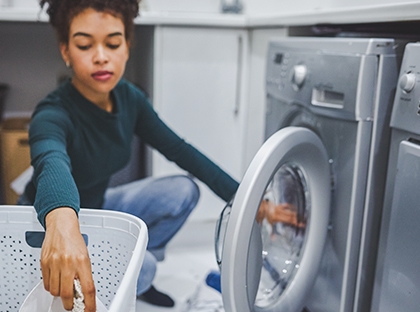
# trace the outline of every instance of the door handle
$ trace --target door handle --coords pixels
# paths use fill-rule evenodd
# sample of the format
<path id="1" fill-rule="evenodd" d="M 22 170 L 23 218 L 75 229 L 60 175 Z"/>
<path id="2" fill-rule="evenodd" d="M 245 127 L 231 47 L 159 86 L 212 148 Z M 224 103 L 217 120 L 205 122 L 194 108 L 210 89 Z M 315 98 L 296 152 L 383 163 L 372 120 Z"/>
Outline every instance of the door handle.
<path id="1" fill-rule="evenodd" d="M 237 116 L 238 115 L 240 110 L 241 94 L 242 71 L 243 63 L 243 39 L 242 35 L 239 35 L 238 38 L 237 62 L 236 83 L 235 100 L 234 111 L 234 115 Z"/>

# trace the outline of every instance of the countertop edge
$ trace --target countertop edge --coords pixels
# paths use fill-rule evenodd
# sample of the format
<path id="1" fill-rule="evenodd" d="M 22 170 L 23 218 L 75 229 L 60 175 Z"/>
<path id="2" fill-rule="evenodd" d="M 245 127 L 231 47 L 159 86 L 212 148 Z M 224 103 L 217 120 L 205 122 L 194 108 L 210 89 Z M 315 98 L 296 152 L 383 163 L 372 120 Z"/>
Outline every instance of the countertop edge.
<path id="1" fill-rule="evenodd" d="M 377 5 L 349 8 L 333 8 L 297 14 L 265 14 L 249 16 L 246 24 L 251 27 L 278 26 L 290 26 L 324 24 L 345 24 L 368 23 L 407 21 L 420 21 L 420 2 L 410 2 L 412 3 L 399 4 Z"/>
<path id="2" fill-rule="evenodd" d="M 343 24 L 410 21 L 420 20 L 420 1 L 401 4 L 377 5 L 350 8 L 335 8 L 321 9 L 308 12 L 291 13 L 283 14 L 254 14 L 250 15 L 211 13 L 181 12 L 152 12 L 148 11 L 142 12 L 140 16 L 135 19 L 135 25 L 167 25 L 190 26 L 227 27 L 253 28 L 268 27 L 302 26 L 320 24 Z M 36 8 L 0 8 L 0 21 L 43 22 L 49 21 L 46 13 Z"/>

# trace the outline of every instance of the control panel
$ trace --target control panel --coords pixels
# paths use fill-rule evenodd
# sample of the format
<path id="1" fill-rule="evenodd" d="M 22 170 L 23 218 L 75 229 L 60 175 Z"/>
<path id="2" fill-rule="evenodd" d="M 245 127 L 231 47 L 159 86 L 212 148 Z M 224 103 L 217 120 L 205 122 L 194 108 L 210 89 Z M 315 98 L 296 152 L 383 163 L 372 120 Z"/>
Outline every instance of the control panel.
<path id="1" fill-rule="evenodd" d="M 405 48 L 404 54 L 401 66 L 398 83 L 396 87 L 396 92 L 391 121 L 391 126 L 403 130 L 420 134 L 420 43 L 408 43 Z"/>
<path id="2" fill-rule="evenodd" d="M 372 109 L 371 105 L 377 79 L 375 75 L 378 61 L 377 56 L 360 54 L 338 53 L 334 51 L 299 49 L 293 49 L 282 46 L 273 45 L 269 47 L 266 77 L 266 90 L 268 95 L 277 100 L 299 102 L 302 106 L 318 113 L 350 120 L 361 118 L 366 119 L 371 118 Z M 361 93 L 357 90 L 361 86 L 370 91 Z"/>

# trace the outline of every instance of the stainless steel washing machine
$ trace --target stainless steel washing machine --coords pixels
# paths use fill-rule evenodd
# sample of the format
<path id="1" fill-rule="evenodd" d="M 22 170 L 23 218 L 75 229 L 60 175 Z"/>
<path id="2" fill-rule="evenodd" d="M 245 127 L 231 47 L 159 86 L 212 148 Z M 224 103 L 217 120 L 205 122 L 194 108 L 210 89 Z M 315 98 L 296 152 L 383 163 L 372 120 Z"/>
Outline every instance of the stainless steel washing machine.
<path id="1" fill-rule="evenodd" d="M 367 221 L 371 211 L 378 209 L 377 199 L 381 198 L 385 180 L 386 154 L 388 150 L 389 119 L 398 72 L 393 39 L 321 38 L 290 38 L 274 40 L 270 43 L 267 61 L 266 86 L 267 96 L 266 141 L 256 155 L 245 174 L 231 206 L 226 208 L 219 222 L 216 253 L 221 267 L 222 293 L 226 312 L 266 311 L 323 312 L 353 311 L 356 292 L 364 289 L 368 253 L 364 253 L 360 248 L 371 235 Z"/>
<path id="2" fill-rule="evenodd" d="M 406 47 L 400 72 L 400 76 L 391 118 L 391 141 L 388 171 L 382 221 L 372 307 L 371 311 L 389 312 L 394 311 L 420 311 L 420 269 L 419 265 L 420 253 L 419 243 L 420 229 L 418 222 L 420 218 L 420 104 L 420 43 L 409 43 Z"/>

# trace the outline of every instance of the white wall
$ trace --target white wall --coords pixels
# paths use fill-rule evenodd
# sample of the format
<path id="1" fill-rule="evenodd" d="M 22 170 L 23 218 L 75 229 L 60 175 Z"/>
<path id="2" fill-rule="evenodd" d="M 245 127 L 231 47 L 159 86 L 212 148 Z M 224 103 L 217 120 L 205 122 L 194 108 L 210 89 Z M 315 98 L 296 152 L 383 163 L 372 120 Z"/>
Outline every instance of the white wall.
<path id="1" fill-rule="evenodd" d="M 252 15 L 255 14 L 280 14 L 297 13 L 312 12 L 322 10 L 329 7 L 333 6 L 334 0 L 296 0 L 292 1 L 286 0 L 242 0 L 244 3 L 244 14 Z"/>
<path id="2" fill-rule="evenodd" d="M 148 11 L 158 11 L 181 12 L 186 12 L 209 13 L 219 13 L 220 9 L 220 0 L 142 0 L 140 4 L 140 9 Z"/>
<path id="3" fill-rule="evenodd" d="M 58 47 L 55 35 L 52 29 L 47 23 L 9 22 L 1 22 L 0 27 L 0 82 L 10 84 L 10 91 L 5 104 L 5 113 L 19 113 L 31 111 L 42 98 L 55 87 L 60 76 L 68 73 L 59 53 Z"/>

